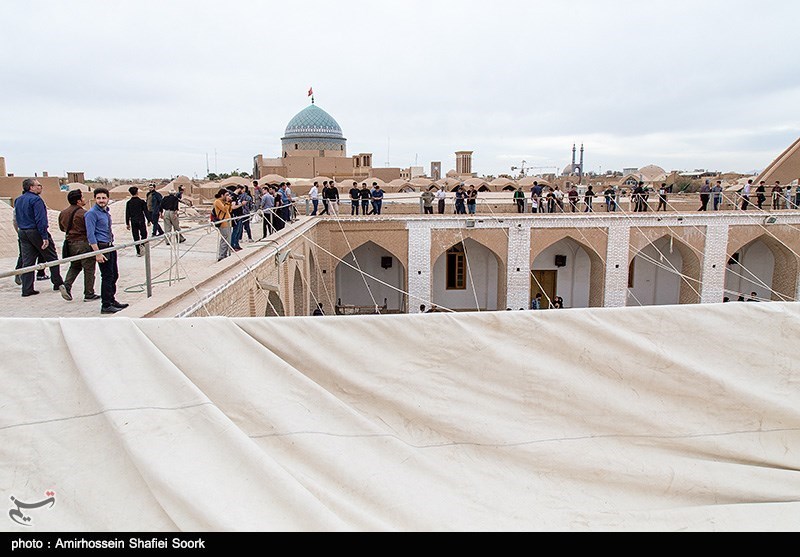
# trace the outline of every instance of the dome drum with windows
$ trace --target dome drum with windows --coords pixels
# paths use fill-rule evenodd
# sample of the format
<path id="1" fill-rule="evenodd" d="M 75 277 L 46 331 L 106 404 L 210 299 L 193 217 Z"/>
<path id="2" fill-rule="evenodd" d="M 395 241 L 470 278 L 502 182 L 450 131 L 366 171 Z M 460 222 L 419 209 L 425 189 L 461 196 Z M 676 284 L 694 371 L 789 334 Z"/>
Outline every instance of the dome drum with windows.
<path id="1" fill-rule="evenodd" d="M 334 118 L 314 104 L 312 104 L 294 116 L 287 126 L 284 137 L 282 139 L 283 151 L 290 154 L 294 151 L 335 151 L 346 157 L 346 139 L 343 135 L 341 128 Z"/>

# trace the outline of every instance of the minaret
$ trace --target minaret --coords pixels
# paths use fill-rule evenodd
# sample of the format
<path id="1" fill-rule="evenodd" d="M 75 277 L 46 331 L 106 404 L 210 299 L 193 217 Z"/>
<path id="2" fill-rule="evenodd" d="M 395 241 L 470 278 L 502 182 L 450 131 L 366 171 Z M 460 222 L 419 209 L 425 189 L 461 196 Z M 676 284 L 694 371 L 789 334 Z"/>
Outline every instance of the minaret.
<path id="1" fill-rule="evenodd" d="M 570 170 L 570 174 L 574 173 L 576 162 L 576 146 L 577 145 L 573 144 L 572 157 L 572 162 Z"/>
<path id="2" fill-rule="evenodd" d="M 580 154 L 579 179 L 577 183 L 582 184 L 582 180 L 584 172 L 584 146 L 583 144 L 581 145 Z"/>

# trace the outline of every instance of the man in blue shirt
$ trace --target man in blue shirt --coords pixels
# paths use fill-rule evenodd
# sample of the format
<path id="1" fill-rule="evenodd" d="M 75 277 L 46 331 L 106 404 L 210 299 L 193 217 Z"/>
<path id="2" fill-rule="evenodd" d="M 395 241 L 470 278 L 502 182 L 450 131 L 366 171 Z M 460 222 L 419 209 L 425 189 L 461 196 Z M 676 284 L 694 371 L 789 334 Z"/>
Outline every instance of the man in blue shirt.
<path id="1" fill-rule="evenodd" d="M 47 210 L 45 203 L 40 197 L 43 187 L 36 178 L 28 178 L 23 181 L 23 194 L 14 200 L 14 208 L 23 267 L 33 266 L 38 258 L 46 262 L 56 261 L 58 258 L 52 237 L 49 232 Z M 51 267 L 50 276 L 54 291 L 60 291 L 63 298 L 68 299 L 68 293 L 60 273 L 60 269 L 57 265 Z M 22 296 L 26 297 L 38 294 L 34 287 L 34 272 L 22 274 Z"/>
<path id="2" fill-rule="evenodd" d="M 84 217 L 88 242 L 91 246 L 93 251 L 100 251 L 113 246 L 113 237 L 111 216 L 108 210 L 109 192 L 106 188 L 95 188 L 94 193 L 95 205 L 86 213 Z M 116 283 L 119 276 L 116 250 L 105 254 L 99 254 L 95 255 L 101 274 L 101 314 L 112 314 L 128 307 L 130 305 L 118 302 L 115 297 L 116 291 Z"/>
<path id="3" fill-rule="evenodd" d="M 371 191 L 371 195 L 372 209 L 370 214 L 374 214 L 379 215 L 381 214 L 383 198 L 384 198 L 384 193 L 377 182 L 373 182 L 373 188 Z"/>

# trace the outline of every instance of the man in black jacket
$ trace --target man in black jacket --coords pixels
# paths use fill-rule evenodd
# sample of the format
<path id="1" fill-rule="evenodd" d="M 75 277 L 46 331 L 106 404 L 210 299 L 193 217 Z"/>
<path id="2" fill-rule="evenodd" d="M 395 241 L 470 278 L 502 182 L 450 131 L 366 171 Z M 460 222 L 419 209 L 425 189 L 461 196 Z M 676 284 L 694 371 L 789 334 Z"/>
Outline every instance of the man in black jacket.
<path id="1" fill-rule="evenodd" d="M 128 190 L 131 196 L 126 205 L 126 215 L 125 213 L 126 228 L 132 232 L 134 241 L 144 240 L 148 238 L 147 225 L 150 218 L 146 202 L 138 196 L 138 188 L 132 185 Z M 136 245 L 137 256 L 141 256 L 145 253 L 143 245 Z"/>
<path id="2" fill-rule="evenodd" d="M 150 220 L 153 225 L 153 231 L 152 235 L 155 236 L 163 235 L 164 231 L 158 223 L 161 211 L 161 204 L 163 200 L 163 196 L 158 192 L 157 193 L 155 184 L 150 184 L 146 199 L 147 208 L 150 214 Z"/>

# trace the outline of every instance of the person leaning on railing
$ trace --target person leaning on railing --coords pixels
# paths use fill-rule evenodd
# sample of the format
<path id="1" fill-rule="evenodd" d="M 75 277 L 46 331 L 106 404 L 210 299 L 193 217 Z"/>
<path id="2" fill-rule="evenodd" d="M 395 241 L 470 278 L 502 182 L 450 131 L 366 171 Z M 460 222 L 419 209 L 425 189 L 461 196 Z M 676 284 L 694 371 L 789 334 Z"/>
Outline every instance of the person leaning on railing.
<path id="1" fill-rule="evenodd" d="M 231 254 L 231 239 L 232 229 L 230 220 L 231 216 L 232 195 L 231 192 L 223 188 L 218 191 L 215 195 L 215 200 L 212 210 L 217 221 L 221 221 L 217 224 L 220 234 L 217 262 L 227 257 Z"/>

